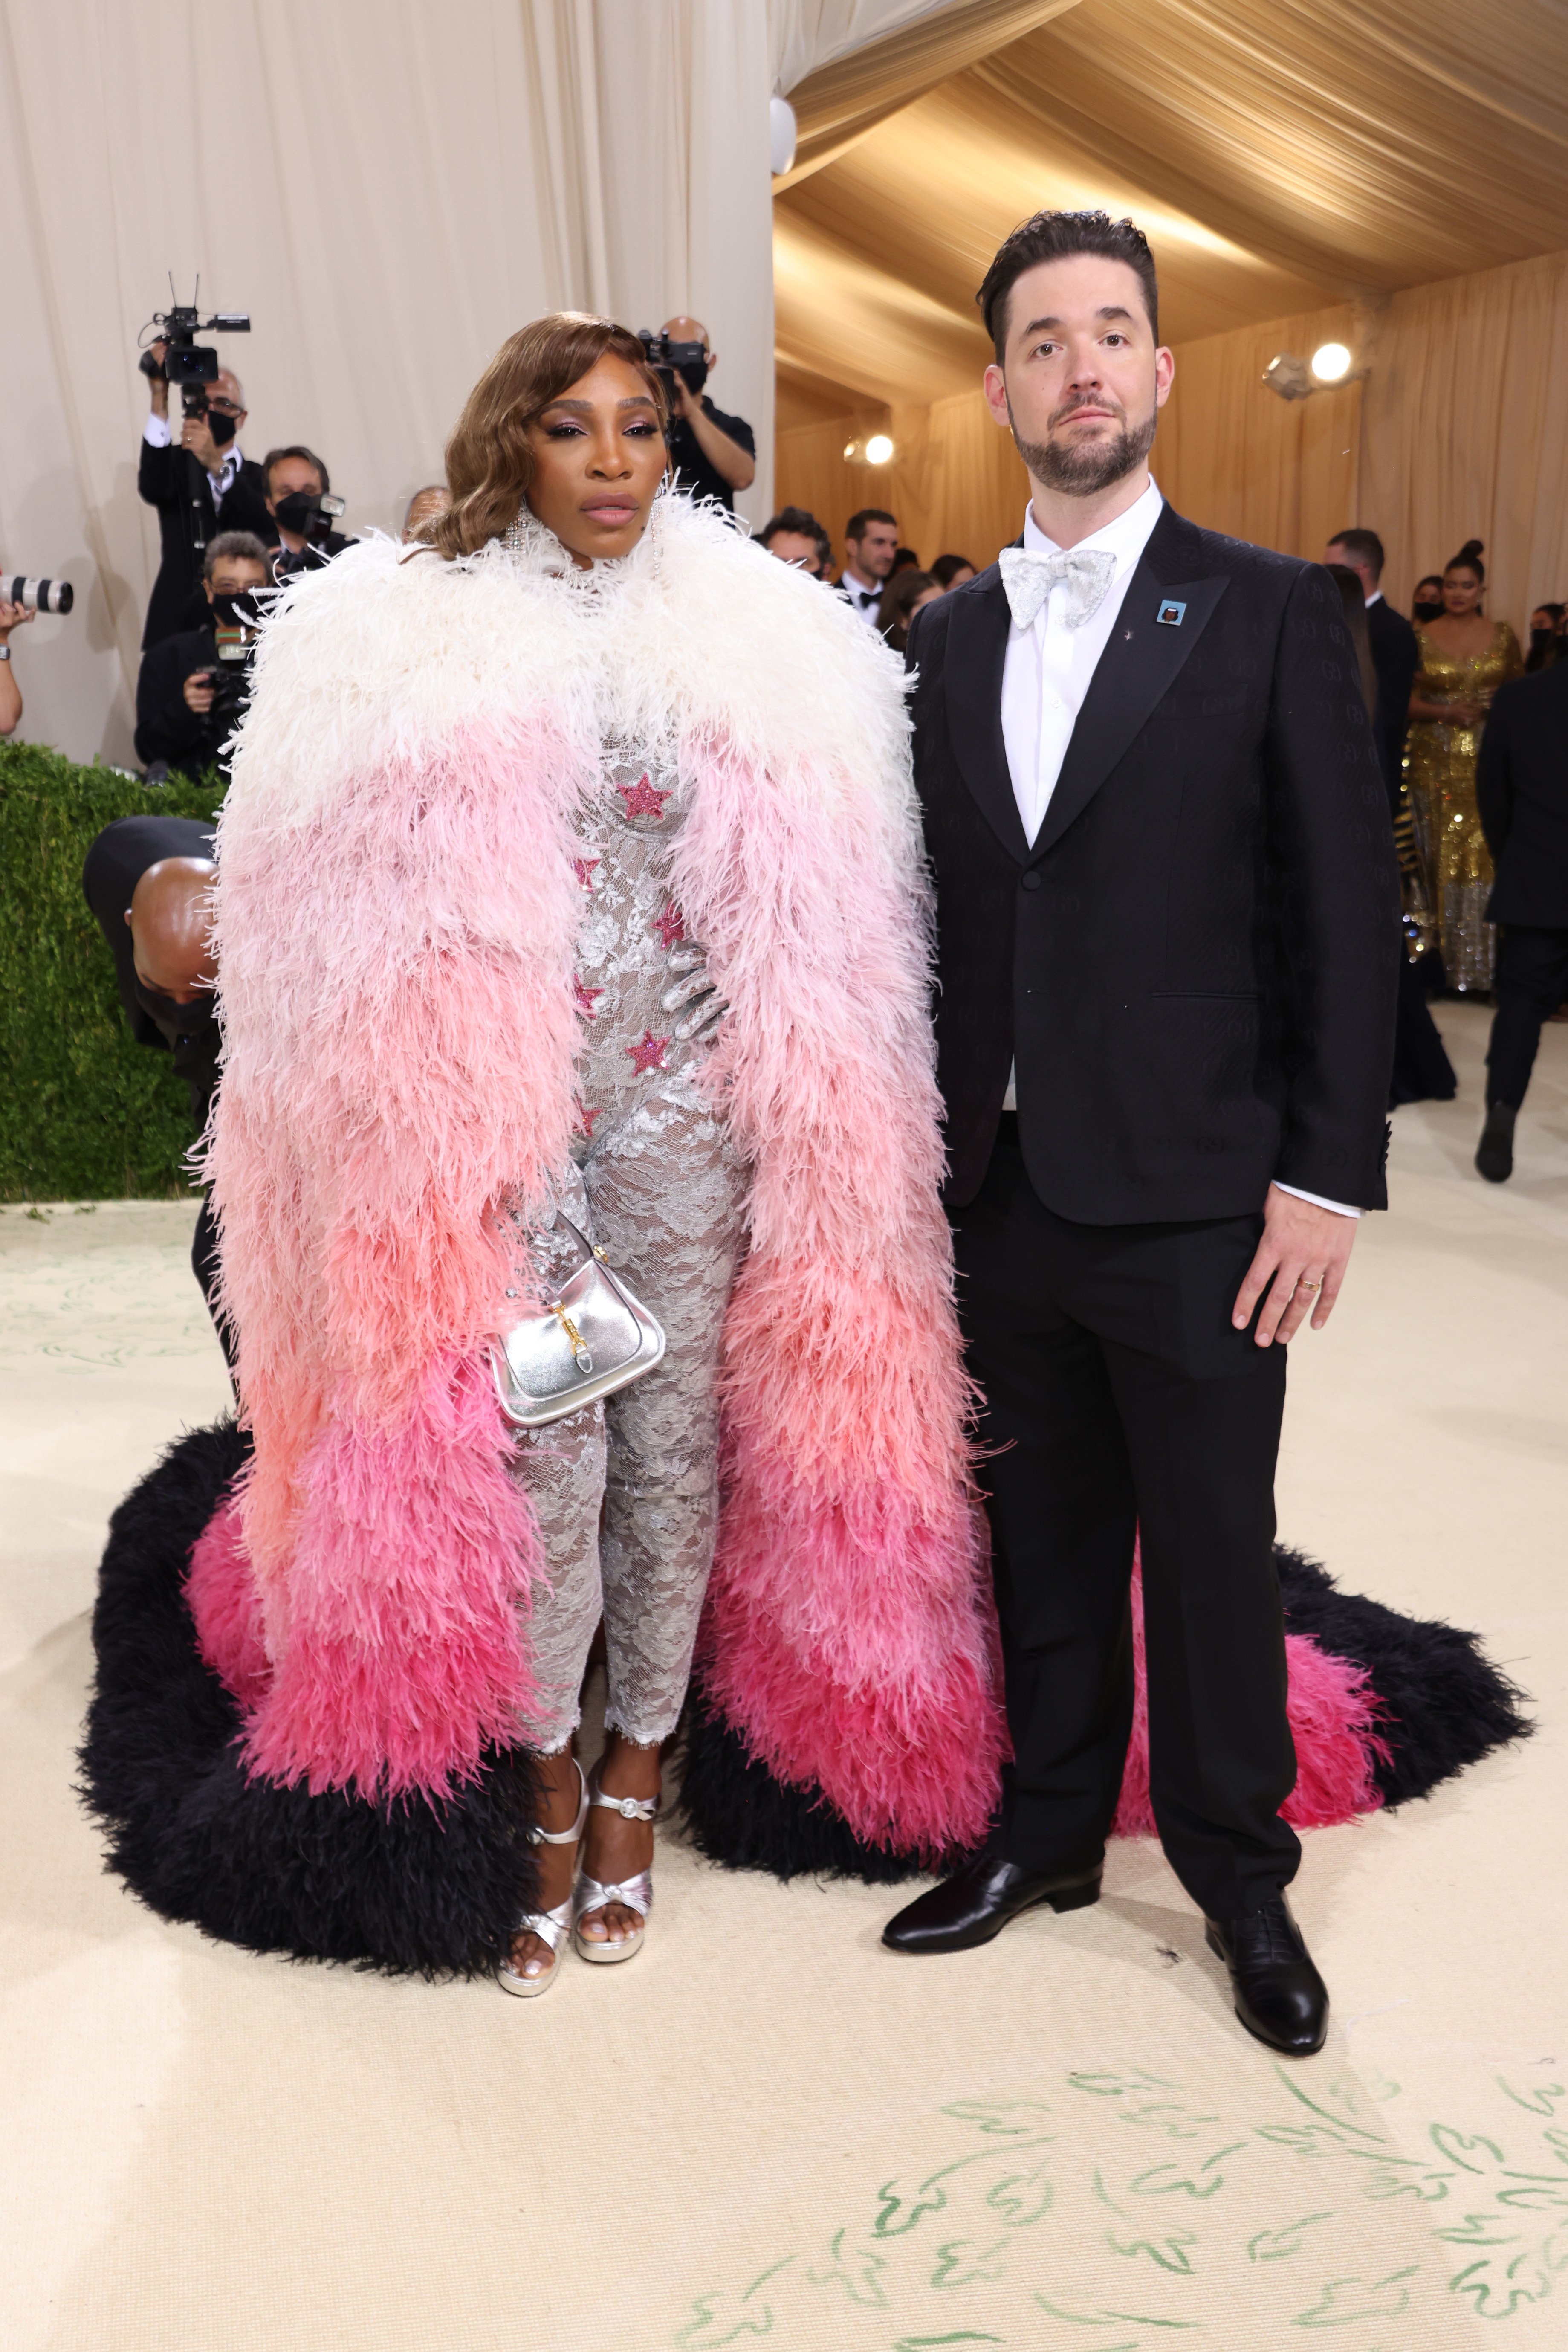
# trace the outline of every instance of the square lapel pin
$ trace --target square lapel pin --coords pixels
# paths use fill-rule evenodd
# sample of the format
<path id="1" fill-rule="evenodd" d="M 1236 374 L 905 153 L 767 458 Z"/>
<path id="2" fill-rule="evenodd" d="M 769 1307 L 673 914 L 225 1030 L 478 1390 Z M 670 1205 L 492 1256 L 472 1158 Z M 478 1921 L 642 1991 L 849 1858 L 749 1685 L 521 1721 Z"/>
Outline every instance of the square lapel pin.
<path id="1" fill-rule="evenodd" d="M 1180 626 L 1184 621 L 1186 606 L 1185 602 L 1167 598 L 1159 604 L 1155 617 L 1156 623 L 1173 626 Z"/>

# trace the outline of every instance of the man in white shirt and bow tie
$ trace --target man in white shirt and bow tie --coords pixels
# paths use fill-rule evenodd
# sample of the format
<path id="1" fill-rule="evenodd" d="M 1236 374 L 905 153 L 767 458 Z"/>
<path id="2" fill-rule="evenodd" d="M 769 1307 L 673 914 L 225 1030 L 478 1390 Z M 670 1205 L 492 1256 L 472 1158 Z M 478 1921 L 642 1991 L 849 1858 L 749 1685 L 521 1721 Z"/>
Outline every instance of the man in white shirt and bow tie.
<path id="1" fill-rule="evenodd" d="M 875 630 L 881 600 L 896 555 L 898 538 L 895 518 L 883 510 L 864 509 L 851 518 L 845 529 L 846 562 L 838 584 L 839 593 L 867 625 Z"/>
<path id="2" fill-rule="evenodd" d="M 993 1836 L 982 1854 L 891 1921 L 883 1940 L 905 1953 L 968 1948 L 1037 1903 L 1063 1910 L 1096 1900 L 1133 1719 L 1130 1569 L 1142 1542 L 1153 1807 L 1164 1846 L 1231 1971 L 1241 2021 L 1287 2055 L 1322 2047 L 1328 1999 L 1284 1897 L 1301 1851 L 1281 1811 L 1296 1779 L 1274 1545 L 1273 1483 L 1291 1337 L 1329 1319 L 1363 1210 L 1386 1205 L 1383 1169 L 1398 948 L 1396 868 L 1382 777 L 1334 584 L 1320 568 L 1200 531 L 1165 505 L 1147 463 L 1175 362 L 1159 341 L 1155 264 L 1141 231 L 1100 214 L 1040 214 L 1001 247 L 978 295 L 997 354 L 984 384 L 997 423 L 1011 429 L 1031 479 L 1022 538 L 987 572 L 924 610 L 911 633 L 915 772 L 936 889 L 938 1076 L 946 1104 L 950 1213 L 970 1369 L 983 1394 L 978 1473 L 989 1515 L 1012 1748 Z"/>

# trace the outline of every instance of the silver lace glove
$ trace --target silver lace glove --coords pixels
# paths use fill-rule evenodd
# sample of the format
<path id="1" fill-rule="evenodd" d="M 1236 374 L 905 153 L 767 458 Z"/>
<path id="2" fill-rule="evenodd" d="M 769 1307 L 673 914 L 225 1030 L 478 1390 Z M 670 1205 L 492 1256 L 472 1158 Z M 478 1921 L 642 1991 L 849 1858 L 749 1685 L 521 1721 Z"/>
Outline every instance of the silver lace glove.
<path id="1" fill-rule="evenodd" d="M 728 1010 L 707 972 L 706 951 L 695 943 L 676 947 L 669 958 L 669 967 L 678 977 L 661 997 L 661 1006 L 666 1013 L 685 1015 L 674 1024 L 674 1037 L 685 1043 L 715 1026 Z"/>

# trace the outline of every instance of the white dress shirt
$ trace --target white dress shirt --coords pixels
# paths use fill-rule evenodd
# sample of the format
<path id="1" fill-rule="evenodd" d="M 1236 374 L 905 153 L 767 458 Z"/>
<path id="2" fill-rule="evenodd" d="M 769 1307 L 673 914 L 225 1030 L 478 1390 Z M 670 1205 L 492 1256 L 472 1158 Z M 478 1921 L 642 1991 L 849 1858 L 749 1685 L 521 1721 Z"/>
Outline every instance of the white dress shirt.
<path id="1" fill-rule="evenodd" d="M 841 573 L 839 584 L 845 600 L 862 621 L 874 629 L 877 625 L 877 614 L 885 583 L 874 583 L 863 582 L 846 567 Z"/>
<path id="2" fill-rule="evenodd" d="M 1110 583 L 1096 612 L 1075 631 L 1066 626 L 1066 588 L 1053 588 L 1029 628 L 1010 623 L 1005 656 L 1001 697 L 1002 730 L 1011 784 L 1027 842 L 1032 846 L 1045 818 L 1083 698 L 1116 625 L 1128 587 L 1163 509 L 1163 497 L 1152 478 L 1142 497 L 1107 525 L 1075 545 L 1076 550 L 1110 551 L 1116 560 Z M 1030 506 L 1025 510 L 1023 547 L 1048 555 L 1062 551 L 1038 527 Z M 1360 1216 L 1360 1210 L 1281 1183 L 1279 1189 L 1343 1214 Z M 1004 1109 L 1017 1108 L 1016 1064 L 1004 1099 Z"/>
<path id="3" fill-rule="evenodd" d="M 207 472 L 215 509 L 236 478 L 244 462 L 236 437 L 225 454 L 220 470 L 216 473 Z M 168 447 L 172 442 L 172 427 L 168 417 L 151 411 L 144 425 L 142 439 L 152 447 Z"/>

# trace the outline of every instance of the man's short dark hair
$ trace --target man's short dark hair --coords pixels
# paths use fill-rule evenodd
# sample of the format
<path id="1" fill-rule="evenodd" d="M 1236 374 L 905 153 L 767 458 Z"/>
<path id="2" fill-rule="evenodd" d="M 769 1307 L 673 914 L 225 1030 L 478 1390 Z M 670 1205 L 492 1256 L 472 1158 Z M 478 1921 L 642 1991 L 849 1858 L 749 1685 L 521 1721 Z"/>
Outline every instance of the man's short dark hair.
<path id="1" fill-rule="evenodd" d="M 884 523 L 897 530 L 896 518 L 884 509 L 862 509 L 851 518 L 845 527 L 845 539 L 858 541 L 862 539 L 867 525 L 873 522 Z"/>
<path id="2" fill-rule="evenodd" d="M 1357 527 L 1336 532 L 1328 543 L 1342 547 L 1347 555 L 1364 564 L 1375 577 L 1380 577 L 1385 565 L 1385 550 L 1379 536 L 1370 530 Z"/>
<path id="3" fill-rule="evenodd" d="M 1041 211 L 1016 228 L 998 249 L 975 297 L 993 343 L 997 364 L 1003 365 L 1009 324 L 1009 297 L 1015 282 L 1024 272 L 1041 263 L 1089 254 L 1120 261 L 1132 268 L 1141 282 L 1153 338 L 1158 343 L 1158 293 L 1155 262 L 1146 236 L 1128 217 L 1113 222 L 1103 210 L 1082 212 Z"/>
<path id="4" fill-rule="evenodd" d="M 767 549 L 776 536 L 783 534 L 808 537 L 815 542 L 821 561 L 825 563 L 831 560 L 831 541 L 825 529 L 810 511 L 789 504 L 770 518 L 758 536 L 759 545 Z"/>
<path id="5" fill-rule="evenodd" d="M 321 496 L 330 493 L 330 480 L 325 463 L 313 450 L 303 445 L 289 445 L 269 450 L 263 462 L 267 496 L 272 497 L 272 470 L 277 464 L 290 458 L 305 461 L 317 470 L 320 481 Z"/>
<path id="6" fill-rule="evenodd" d="M 225 561 L 247 561 L 259 564 L 265 572 L 269 570 L 270 559 L 268 549 L 256 534 L 244 530 L 233 530 L 218 534 L 206 547 L 203 563 L 203 578 L 211 582 L 218 562 Z"/>

